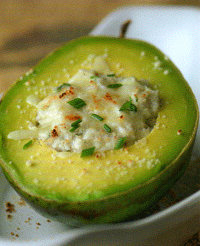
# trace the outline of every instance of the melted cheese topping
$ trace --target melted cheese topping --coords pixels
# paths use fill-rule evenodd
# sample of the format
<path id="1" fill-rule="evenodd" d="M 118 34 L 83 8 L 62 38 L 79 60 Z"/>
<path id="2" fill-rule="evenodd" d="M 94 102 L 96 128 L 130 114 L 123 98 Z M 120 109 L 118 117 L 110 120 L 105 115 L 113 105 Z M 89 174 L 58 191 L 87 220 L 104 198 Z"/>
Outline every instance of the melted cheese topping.
<path id="1" fill-rule="evenodd" d="M 93 70 L 80 69 L 72 78 L 68 80 L 67 84 L 62 84 L 56 88 L 54 93 L 46 97 L 41 101 L 32 95 L 27 98 L 27 102 L 37 107 L 37 114 L 36 118 L 37 126 L 30 125 L 29 130 L 23 130 L 12 132 L 8 135 L 8 138 L 17 139 L 36 138 L 42 141 L 49 146 L 58 151 L 67 151 L 79 153 L 85 149 L 95 147 L 95 151 L 101 152 L 115 148 L 117 143 L 120 138 L 126 138 L 126 145 L 134 144 L 134 142 L 147 136 L 153 128 L 158 114 L 159 104 L 158 91 L 152 90 L 146 81 L 139 81 L 132 77 L 125 78 L 123 77 L 117 77 L 113 74 L 100 74 Z M 76 99 L 80 100 L 82 104 L 78 109 Z M 69 102 L 75 99 L 75 104 Z"/>

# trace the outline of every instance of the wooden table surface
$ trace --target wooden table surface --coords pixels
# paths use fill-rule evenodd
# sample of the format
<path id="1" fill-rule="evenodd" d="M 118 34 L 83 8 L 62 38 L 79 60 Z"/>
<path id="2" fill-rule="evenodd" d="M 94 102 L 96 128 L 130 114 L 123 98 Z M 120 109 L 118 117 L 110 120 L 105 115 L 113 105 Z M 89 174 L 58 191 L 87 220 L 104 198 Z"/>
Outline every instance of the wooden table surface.
<path id="1" fill-rule="evenodd" d="M 42 58 L 48 53 L 57 47 L 69 40 L 83 35 L 87 35 L 97 24 L 98 22 L 113 10 L 122 6 L 133 5 L 164 5 L 162 4 L 196 6 L 200 7 L 200 0 L 162 0 L 107 0 L 100 0 L 96 1 L 92 0 L 44 0 L 46 1 L 38 0 L 0 0 L 0 92 L 6 90 L 15 80 L 21 76 L 32 67 Z M 199 233 L 194 232 L 195 236 L 183 245 L 187 246 L 200 245 L 199 237 L 200 237 Z"/>

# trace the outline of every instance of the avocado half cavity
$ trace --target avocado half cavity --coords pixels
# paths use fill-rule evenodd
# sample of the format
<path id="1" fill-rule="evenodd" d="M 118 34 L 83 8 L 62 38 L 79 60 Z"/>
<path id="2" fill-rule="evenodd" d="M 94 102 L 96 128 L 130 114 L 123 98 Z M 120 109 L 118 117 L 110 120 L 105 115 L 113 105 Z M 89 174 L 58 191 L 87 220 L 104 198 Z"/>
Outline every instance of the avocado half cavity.
<path id="1" fill-rule="evenodd" d="M 198 108 L 196 100 L 189 86 L 178 69 L 162 52 L 152 45 L 143 41 L 108 37 L 92 37 L 88 36 L 71 41 L 52 53 L 43 60 L 31 71 L 17 81 L 5 94 L 0 105 L 0 149 L 1 167 L 8 180 L 17 192 L 44 215 L 73 224 L 107 223 L 123 221 L 141 212 L 158 201 L 183 173 L 190 159 L 198 123 Z M 149 134 L 132 144 L 126 144 L 126 139 L 124 138 L 120 147 L 107 150 L 98 156 L 94 149 L 89 148 L 92 152 L 82 157 L 80 153 L 56 150 L 35 136 L 25 137 L 17 140 L 7 137 L 13 132 L 20 130 L 26 130 L 30 129 L 30 123 L 37 127 L 37 107 L 26 100 L 33 95 L 36 105 L 36 97 L 41 101 L 52 93 L 54 89 L 62 89 L 68 82 L 80 69 L 91 70 L 95 64 L 95 69 L 108 74 L 104 63 L 98 63 L 98 57 L 104 57 L 105 62 L 114 76 L 127 78 L 133 76 L 140 81 L 148 81 L 150 87 L 158 91 L 159 97 L 159 109 L 153 126 Z M 133 109 L 133 99 L 127 99 L 129 108 Z M 82 126 L 80 122 L 74 126 Z"/>

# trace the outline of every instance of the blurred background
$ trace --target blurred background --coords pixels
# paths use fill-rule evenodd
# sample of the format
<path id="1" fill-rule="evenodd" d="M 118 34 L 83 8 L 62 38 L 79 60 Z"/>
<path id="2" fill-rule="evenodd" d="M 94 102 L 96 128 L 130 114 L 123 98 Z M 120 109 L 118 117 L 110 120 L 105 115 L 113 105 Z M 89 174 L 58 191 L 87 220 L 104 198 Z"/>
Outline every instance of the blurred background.
<path id="1" fill-rule="evenodd" d="M 69 40 L 83 35 L 87 35 L 104 17 L 114 10 L 123 6 L 136 5 L 171 5 L 175 6 L 186 5 L 189 7 L 195 7 L 200 8 L 200 0 L 121 0 L 64 0 L 4 0 L 0 0 L 0 92 L 4 91 L 11 84 L 39 61 L 43 57 L 48 53 L 65 42 Z"/>
<path id="2" fill-rule="evenodd" d="M 185 6 L 197 8 L 200 10 L 200 0 L 120 0 L 48 0 L 0 0 L 0 93 L 5 90 L 17 79 L 36 64 L 42 58 L 47 54 L 67 41 L 80 36 L 86 35 L 107 15 L 116 9 L 132 5 L 160 5 Z M 200 245 L 200 234 L 196 233 L 189 241 L 184 244 L 185 246 Z"/>

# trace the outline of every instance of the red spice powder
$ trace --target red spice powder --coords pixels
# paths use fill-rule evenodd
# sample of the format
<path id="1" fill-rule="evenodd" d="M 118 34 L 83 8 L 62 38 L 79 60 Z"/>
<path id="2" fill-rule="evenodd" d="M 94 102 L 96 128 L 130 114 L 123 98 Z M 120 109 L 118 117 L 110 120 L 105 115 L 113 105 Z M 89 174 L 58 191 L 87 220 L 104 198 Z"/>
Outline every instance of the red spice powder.
<path id="1" fill-rule="evenodd" d="M 101 101 L 101 99 L 96 99 L 96 95 L 92 95 L 93 99 L 94 102 L 96 106 L 95 105 L 95 109 L 98 109 L 99 105 L 99 104 Z"/>
<path id="2" fill-rule="evenodd" d="M 13 216 L 9 214 L 7 216 L 8 219 L 12 219 Z"/>
<path id="3" fill-rule="evenodd" d="M 116 104 L 116 101 L 114 101 L 109 93 L 107 92 L 105 96 L 104 97 L 105 100 L 110 101 L 115 104 Z"/>
<path id="4" fill-rule="evenodd" d="M 60 95 L 59 96 L 60 99 L 66 95 L 70 95 L 69 94 L 73 95 L 74 93 L 73 88 L 74 90 L 74 87 L 70 87 L 69 90 L 67 90 L 63 93 Z"/>
<path id="5" fill-rule="evenodd" d="M 20 200 L 18 203 L 20 206 L 26 206 L 26 203 L 21 197 Z"/>
<path id="6" fill-rule="evenodd" d="M 65 116 L 66 121 L 67 120 L 74 121 L 82 118 L 80 117 L 82 116 L 74 115 L 69 115 Z"/>
<path id="7" fill-rule="evenodd" d="M 15 212 L 15 208 L 14 205 L 9 202 L 6 203 L 6 209 L 7 207 L 6 212 L 12 213 L 13 212 Z"/>
<path id="8" fill-rule="evenodd" d="M 53 138 L 58 136 L 58 133 L 56 129 L 54 128 L 51 133 Z"/>

